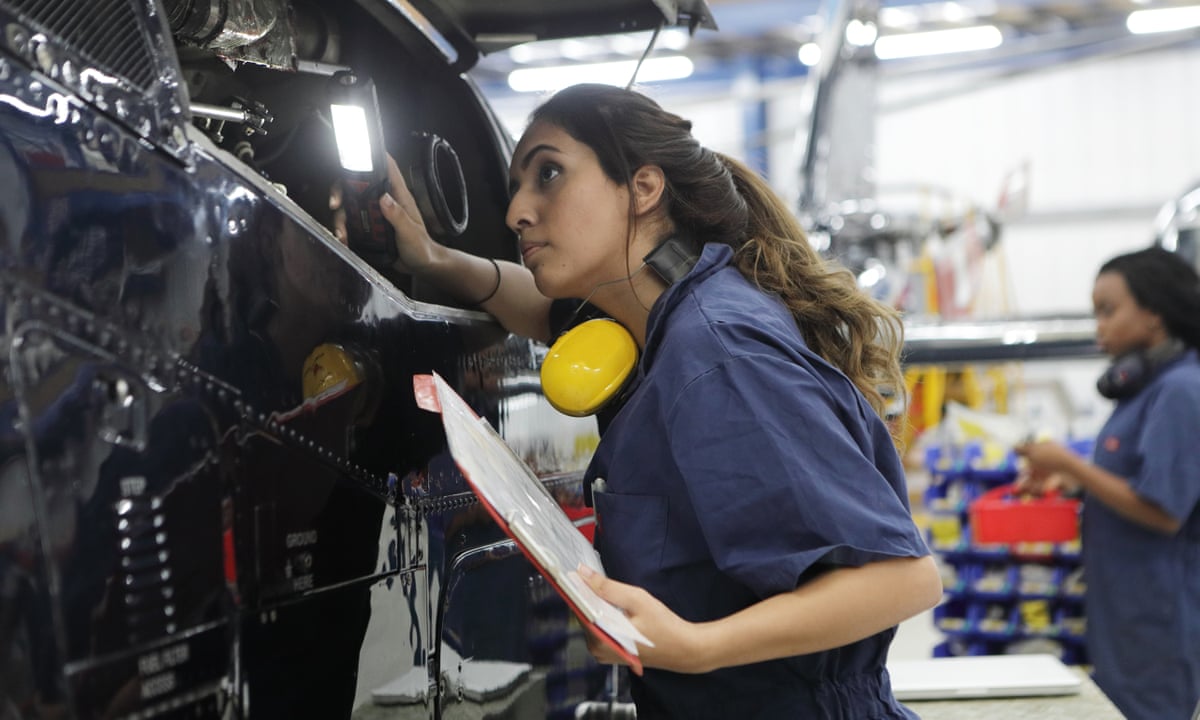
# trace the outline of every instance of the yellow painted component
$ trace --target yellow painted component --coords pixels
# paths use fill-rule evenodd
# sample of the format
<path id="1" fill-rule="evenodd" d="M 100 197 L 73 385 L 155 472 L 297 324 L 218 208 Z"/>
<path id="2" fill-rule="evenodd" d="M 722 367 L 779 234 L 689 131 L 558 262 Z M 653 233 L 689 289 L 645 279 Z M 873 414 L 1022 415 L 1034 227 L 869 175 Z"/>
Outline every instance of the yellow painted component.
<path id="1" fill-rule="evenodd" d="M 302 388 L 305 400 L 311 400 L 335 388 L 349 389 L 358 385 L 363 381 L 362 371 L 348 351 L 339 345 L 327 343 L 317 346 L 305 360 L 302 382 Z"/>
<path id="2" fill-rule="evenodd" d="M 1052 618 L 1049 603 L 1044 600 L 1028 600 L 1020 603 L 1020 612 L 1022 623 L 1027 631 L 1046 631 L 1052 624 Z"/>
<path id="3" fill-rule="evenodd" d="M 987 369 L 987 374 L 992 382 L 992 401 L 996 412 L 1000 414 L 1007 414 L 1008 410 L 1008 398 L 1009 394 L 1008 385 L 1008 375 L 1006 368 L 994 366 Z"/>
<path id="4" fill-rule="evenodd" d="M 985 401 L 985 393 L 975 368 L 969 366 L 962 368 L 960 380 L 963 399 L 965 404 L 969 407 L 975 409 L 981 409 Z"/>
<path id="5" fill-rule="evenodd" d="M 937 425 L 941 420 L 942 407 L 945 399 L 946 383 L 946 369 L 939 366 L 911 366 L 905 369 L 905 385 L 909 400 L 908 407 L 908 421 L 903 428 L 900 440 L 901 446 L 907 448 L 915 437 L 928 429 Z"/>
<path id="6" fill-rule="evenodd" d="M 915 261 L 916 274 L 921 280 L 924 292 L 925 313 L 934 316 L 939 315 L 940 307 L 935 263 L 927 248 Z"/>
<path id="7" fill-rule="evenodd" d="M 621 390 L 637 363 L 637 346 L 631 334 L 619 323 L 606 319 L 594 319 L 580 324 L 562 335 L 552 346 L 543 362 L 540 374 L 544 394 L 551 405 L 564 414 L 577 417 L 593 414 Z"/>
<path id="8" fill-rule="evenodd" d="M 934 543 L 940 546 L 951 546 L 956 545 L 962 540 L 963 534 L 962 523 L 956 515 L 938 514 L 930 522 L 930 536 Z"/>
<path id="9" fill-rule="evenodd" d="M 925 368 L 922 380 L 922 426 L 927 429 L 935 426 L 941 421 L 943 405 L 945 401 L 947 373 L 944 367 L 930 366 Z"/>
<path id="10" fill-rule="evenodd" d="M 573 459 L 578 460 L 591 458 L 598 446 L 599 442 L 599 435 L 594 432 L 586 434 L 580 434 L 575 436 L 574 443 L 574 450 Z"/>

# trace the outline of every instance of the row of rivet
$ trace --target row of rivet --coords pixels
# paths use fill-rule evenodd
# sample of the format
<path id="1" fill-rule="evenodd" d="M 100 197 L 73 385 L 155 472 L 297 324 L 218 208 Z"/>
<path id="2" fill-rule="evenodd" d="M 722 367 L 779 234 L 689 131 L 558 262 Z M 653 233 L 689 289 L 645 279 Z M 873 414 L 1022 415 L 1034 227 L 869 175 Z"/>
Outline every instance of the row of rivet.
<path id="1" fill-rule="evenodd" d="M 92 66 L 76 53 L 60 45 L 57 40 L 30 29 L 0 11 L 0 19 L 4 19 L 4 41 L 9 51 L 50 80 L 76 92 L 102 110 L 111 114 L 144 139 L 158 145 L 178 158 L 187 150 L 184 110 L 177 96 L 180 85 L 177 79 L 161 82 L 147 98 L 122 78 L 110 75 Z M 11 72 L 6 62 L 0 65 L 0 80 L 7 80 Z M 54 92 L 55 102 L 68 102 L 65 93 Z M 96 138 L 103 139 L 103 133 L 88 132 L 90 145 Z M 31 105 L 38 108 L 46 101 L 35 96 Z"/>
<path id="2" fill-rule="evenodd" d="M 112 356 L 122 359 L 139 358 L 135 366 L 151 385 L 165 387 L 170 384 L 162 374 L 169 374 L 174 369 L 174 385 L 195 390 L 234 410 L 237 415 L 259 429 L 317 456 L 381 497 L 396 501 L 395 493 L 389 491 L 389 481 L 306 436 L 294 428 L 277 421 L 268 413 L 256 409 L 242 398 L 238 388 L 208 374 L 185 359 L 158 354 L 136 341 L 131 342 L 126 335 L 92 315 L 28 288 L 0 273 L 0 288 L 8 284 L 6 295 L 17 318 L 23 321 L 45 317 L 51 326 L 66 325 L 71 334 Z"/>

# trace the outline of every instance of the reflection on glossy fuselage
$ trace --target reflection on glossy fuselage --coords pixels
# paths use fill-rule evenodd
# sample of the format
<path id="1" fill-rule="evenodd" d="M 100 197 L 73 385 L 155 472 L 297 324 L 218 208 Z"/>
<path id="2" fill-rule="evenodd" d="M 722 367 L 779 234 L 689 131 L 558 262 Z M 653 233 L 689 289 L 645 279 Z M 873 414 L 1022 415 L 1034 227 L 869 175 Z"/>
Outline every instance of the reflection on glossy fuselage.
<path id="1" fill-rule="evenodd" d="M 192 127 L 169 153 L 152 145 L 127 122 L 53 86 L 53 77 L 1 55 L 0 162 L 0 284 L 6 339 L 0 403 L 0 717 L 474 717 L 468 705 L 505 717 L 545 717 L 599 691 L 601 681 L 564 606 L 479 508 L 446 450 L 439 419 L 415 407 L 411 376 L 437 371 L 495 425 L 566 507 L 582 510 L 578 480 L 595 441 L 595 422 L 565 419 L 550 410 L 535 383 L 539 349 L 505 333 L 481 313 L 418 302 L 339 246 L 311 215 Z M 356 380 L 306 397 L 304 376 L 315 348 L 336 344 L 366 369 Z"/>

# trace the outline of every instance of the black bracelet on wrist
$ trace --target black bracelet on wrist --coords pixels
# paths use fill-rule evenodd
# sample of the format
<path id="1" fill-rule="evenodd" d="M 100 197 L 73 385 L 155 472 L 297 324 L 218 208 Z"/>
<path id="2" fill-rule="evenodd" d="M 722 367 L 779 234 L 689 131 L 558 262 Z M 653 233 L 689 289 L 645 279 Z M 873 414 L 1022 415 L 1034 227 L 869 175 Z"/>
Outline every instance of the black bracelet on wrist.
<path id="1" fill-rule="evenodd" d="M 493 258 L 488 258 L 495 270 L 495 284 L 491 291 L 483 298 L 473 303 L 476 306 L 481 306 L 493 298 L 499 290 L 502 280 L 501 271 L 497 261 Z"/>

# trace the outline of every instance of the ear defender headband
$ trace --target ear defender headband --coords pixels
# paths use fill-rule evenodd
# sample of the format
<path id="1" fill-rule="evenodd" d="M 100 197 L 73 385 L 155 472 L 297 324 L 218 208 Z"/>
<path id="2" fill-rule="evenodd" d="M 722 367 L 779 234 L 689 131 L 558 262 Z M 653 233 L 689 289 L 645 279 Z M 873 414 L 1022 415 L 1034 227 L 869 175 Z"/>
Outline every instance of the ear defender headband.
<path id="1" fill-rule="evenodd" d="M 1097 390 L 1105 398 L 1117 400 L 1134 395 L 1146 386 L 1158 373 L 1163 367 L 1182 355 L 1187 349 L 1186 345 L 1178 338 L 1170 338 L 1167 342 L 1150 350 L 1140 350 L 1125 354 L 1115 359 L 1097 381 Z"/>
<path id="2" fill-rule="evenodd" d="M 635 340 L 626 328 L 614 320 L 601 318 L 585 321 L 565 332 L 554 342 L 542 364 L 540 375 L 544 395 L 553 407 L 564 414 L 575 417 L 582 417 L 596 413 L 624 390 L 638 362 L 638 349 Z M 700 257 L 686 241 L 673 234 L 661 242 L 643 259 L 644 264 L 652 269 L 669 285 L 686 276 Z"/>

